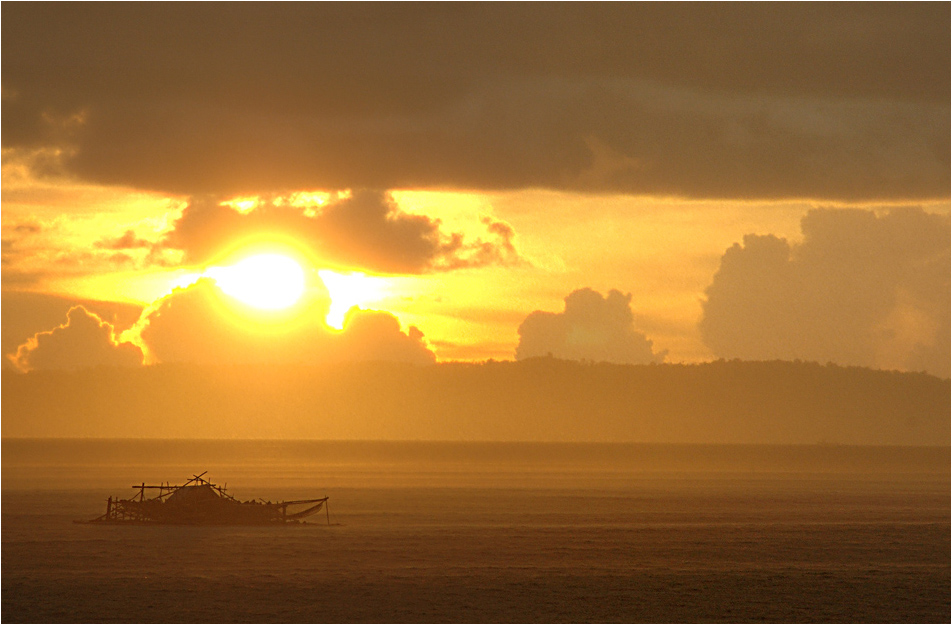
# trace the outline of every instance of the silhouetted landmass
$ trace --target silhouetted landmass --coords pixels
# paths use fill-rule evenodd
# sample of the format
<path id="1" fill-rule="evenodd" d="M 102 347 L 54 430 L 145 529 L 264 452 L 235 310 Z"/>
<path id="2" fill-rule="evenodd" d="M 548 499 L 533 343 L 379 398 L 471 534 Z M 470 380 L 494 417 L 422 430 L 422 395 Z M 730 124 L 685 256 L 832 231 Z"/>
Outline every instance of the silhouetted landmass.
<path id="1" fill-rule="evenodd" d="M 121 437 L 581 441 L 635 441 L 640 442 L 949 445 L 950 381 L 921 373 L 904 373 L 797 362 L 722 361 L 695 365 L 628 365 L 592 364 L 541 358 L 518 362 L 456 363 L 422 366 L 381 363 L 315 366 L 202 366 L 162 365 L 137 369 L 102 368 L 68 372 L 3 373 L 3 437 Z"/>

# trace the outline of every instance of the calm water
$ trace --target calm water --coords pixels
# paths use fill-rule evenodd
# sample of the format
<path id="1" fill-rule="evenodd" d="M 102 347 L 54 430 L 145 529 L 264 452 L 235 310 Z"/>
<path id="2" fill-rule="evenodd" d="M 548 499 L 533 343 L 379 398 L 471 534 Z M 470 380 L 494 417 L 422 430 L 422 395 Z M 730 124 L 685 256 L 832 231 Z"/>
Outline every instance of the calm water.
<path id="1" fill-rule="evenodd" d="M 829 621 L 946 622 L 950 621 L 950 450 L 828 447 L 742 447 L 315 442 L 2 441 L 2 618 L 4 622 L 247 622 L 626 621 Z M 330 495 L 330 527 L 322 516 L 309 526 L 270 528 L 101 527 L 71 523 L 103 513 L 109 495 L 131 496 L 133 482 L 181 481 L 203 469 L 240 498 L 294 498 Z"/>

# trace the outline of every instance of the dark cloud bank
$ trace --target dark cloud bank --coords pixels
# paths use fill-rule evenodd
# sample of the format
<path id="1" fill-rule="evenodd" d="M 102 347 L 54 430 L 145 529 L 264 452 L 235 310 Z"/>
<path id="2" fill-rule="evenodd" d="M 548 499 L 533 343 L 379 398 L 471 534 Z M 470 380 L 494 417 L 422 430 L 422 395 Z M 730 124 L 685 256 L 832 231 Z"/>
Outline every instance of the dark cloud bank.
<path id="1" fill-rule="evenodd" d="M 713 197 L 945 198 L 949 188 L 950 7 L 947 3 L 809 4 L 409 4 L 57 4 L 3 3 L 3 148 L 70 145 L 68 169 L 90 180 L 189 194 L 309 188 L 532 187 Z"/>
<path id="2" fill-rule="evenodd" d="M 866 210 L 812 210 L 802 220 L 803 242 L 794 244 L 775 236 L 749 235 L 726 252 L 709 288 L 699 326 L 703 340 L 718 357 L 763 360 L 784 358 L 903 370 L 921 370 L 944 377 L 950 376 L 950 217 L 928 214 L 917 208 L 895 209 L 881 216 Z"/>

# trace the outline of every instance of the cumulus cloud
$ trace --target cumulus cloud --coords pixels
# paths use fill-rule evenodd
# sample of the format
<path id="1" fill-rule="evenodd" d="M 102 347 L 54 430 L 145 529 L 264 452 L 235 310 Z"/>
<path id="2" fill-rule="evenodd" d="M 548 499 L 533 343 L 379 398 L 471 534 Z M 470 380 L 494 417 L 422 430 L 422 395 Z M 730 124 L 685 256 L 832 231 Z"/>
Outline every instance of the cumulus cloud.
<path id="1" fill-rule="evenodd" d="M 921 370 L 947 377 L 950 371 L 950 217 L 928 213 L 918 208 L 902 208 L 879 216 L 871 210 L 812 209 L 802 220 L 803 243 L 794 244 L 772 235 L 749 235 L 726 251 L 706 295 L 700 329 L 704 342 L 718 357 L 752 359 L 799 359 L 904 370 Z"/>
<path id="2" fill-rule="evenodd" d="M 548 188 L 721 197 L 946 198 L 949 186 L 949 5 L 941 3 L 795 5 L 621 3 L 609 5 L 564 4 L 540 9 L 516 4 L 425 5 L 297 4 L 279 6 L 179 4 L 35 5 L 26 2 L 4 8 L 3 148 L 69 147 L 65 167 L 88 180 L 184 194 L 254 192 L 293 188 Z"/>
<path id="3" fill-rule="evenodd" d="M 565 359 L 634 364 L 661 363 L 664 359 L 667 351 L 653 352 L 653 343 L 634 327 L 634 317 L 630 304 L 632 296 L 613 289 L 604 297 L 593 289 L 586 288 L 575 291 L 565 298 L 565 311 L 560 313 L 536 311 L 527 316 L 518 329 L 520 338 L 515 357 L 521 359 L 548 355 Z"/>
<path id="4" fill-rule="evenodd" d="M 143 353 L 139 347 L 130 342 L 117 340 L 113 326 L 82 306 L 75 306 L 69 309 L 65 323 L 49 331 L 39 332 L 18 348 L 16 353 L 9 358 L 20 371 L 52 369 L 74 369 L 96 366 L 137 366 L 143 363 Z"/>
<path id="5" fill-rule="evenodd" d="M 312 302 L 303 304 L 304 310 L 278 311 L 256 311 L 238 302 L 223 293 L 211 279 L 202 279 L 189 287 L 177 289 L 145 311 L 137 326 L 131 333 L 145 349 L 150 362 L 166 363 L 175 362 L 205 364 L 244 363 L 303 364 L 358 361 L 391 361 L 427 364 L 435 362 L 435 356 L 426 345 L 421 332 L 412 326 L 404 333 L 397 319 L 390 313 L 353 308 L 348 314 L 342 331 L 337 332 L 325 325 L 326 303 Z"/>
<path id="6" fill-rule="evenodd" d="M 347 314 L 342 331 L 329 328 L 323 320 L 329 303 L 318 296 L 290 310 L 264 311 L 254 309 L 224 294 L 212 279 L 204 278 L 186 288 L 178 288 L 143 311 L 134 325 L 117 337 L 114 326 L 80 305 L 69 309 L 67 322 L 51 330 L 37 333 L 6 358 L 19 370 L 76 369 L 100 365 L 119 366 L 166 363 L 223 364 L 316 364 L 334 362 L 385 361 L 432 365 L 436 356 L 428 347 L 422 332 L 412 326 L 403 331 L 397 318 L 388 312 L 352 308 Z"/>
<path id="7" fill-rule="evenodd" d="M 337 345 L 332 346 L 337 352 L 336 360 L 360 361 L 398 361 L 419 364 L 430 364 L 435 362 L 435 356 L 425 344 L 423 332 L 411 325 L 406 333 L 402 332 L 399 321 L 391 314 L 383 311 L 363 310 L 354 306 L 345 318 L 343 332 L 336 336 Z"/>
<path id="8" fill-rule="evenodd" d="M 519 262 L 520 257 L 513 244 L 514 232 L 508 224 L 488 218 L 484 219 L 487 238 L 468 241 L 459 232 L 447 233 L 442 230 L 440 220 L 401 211 L 387 192 L 360 190 L 323 206 L 300 207 L 287 203 L 261 202 L 252 210 L 243 213 L 211 200 L 192 200 L 161 243 L 163 247 L 185 251 L 185 261 L 206 263 L 238 241 L 268 237 L 288 238 L 307 246 L 316 254 L 333 263 L 383 273 L 418 273 L 492 264 L 509 264 Z M 128 233 L 122 239 L 130 238 L 130 244 L 137 240 Z"/>

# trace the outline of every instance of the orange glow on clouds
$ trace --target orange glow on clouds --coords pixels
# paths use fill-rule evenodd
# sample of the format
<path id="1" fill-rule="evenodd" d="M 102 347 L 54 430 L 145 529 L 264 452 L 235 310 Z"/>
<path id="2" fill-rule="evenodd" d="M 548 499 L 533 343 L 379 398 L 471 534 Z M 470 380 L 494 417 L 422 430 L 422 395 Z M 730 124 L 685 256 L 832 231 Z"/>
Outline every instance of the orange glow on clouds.
<path id="1" fill-rule="evenodd" d="M 257 208 L 260 202 L 260 198 L 256 196 L 252 196 L 250 197 L 240 197 L 231 199 L 220 203 L 222 205 L 228 206 L 234 210 L 242 214 L 247 214 Z"/>
<path id="2" fill-rule="evenodd" d="M 328 270 L 320 270 L 318 274 L 329 292 L 331 304 L 326 320 L 328 325 L 339 330 L 343 328 L 346 314 L 353 306 L 362 306 L 381 300 L 385 295 L 385 278 L 369 276 L 361 273 L 342 274 Z"/>

